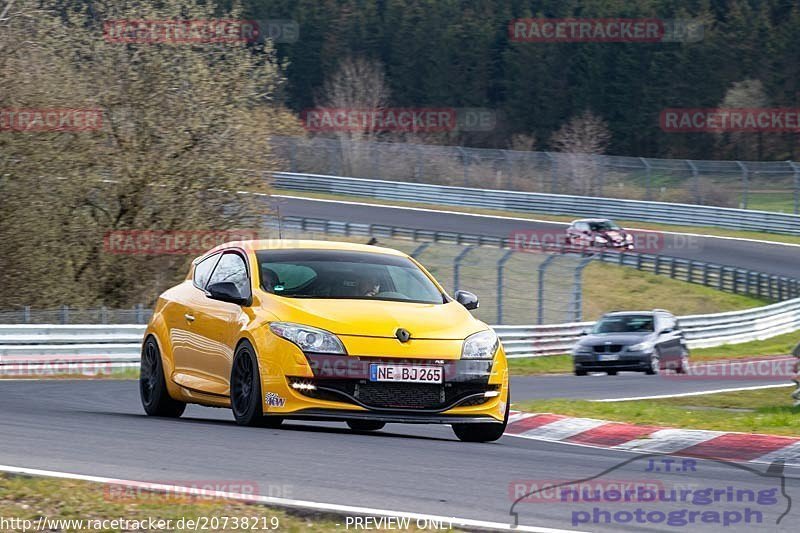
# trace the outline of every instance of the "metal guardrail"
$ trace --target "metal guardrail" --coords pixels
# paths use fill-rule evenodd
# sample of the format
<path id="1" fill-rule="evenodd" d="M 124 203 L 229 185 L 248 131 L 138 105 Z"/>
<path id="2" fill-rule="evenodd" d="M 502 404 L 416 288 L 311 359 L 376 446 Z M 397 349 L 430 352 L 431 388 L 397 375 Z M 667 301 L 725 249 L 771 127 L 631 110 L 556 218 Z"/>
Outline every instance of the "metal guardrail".
<path id="1" fill-rule="evenodd" d="M 51 364 L 54 360 L 75 362 L 110 362 L 132 366 L 139 361 L 141 340 L 145 327 L 141 325 L 108 326 L 100 325 L 35 326 L 31 325 L 1 325 L 0 330 L 0 373 L 4 366 L 13 365 L 33 366 Z M 709 347 L 760 340 L 800 329 L 800 298 L 748 310 L 705 315 L 692 315 L 678 318 L 679 327 L 684 331 L 688 346 L 694 348 Z M 492 326 L 498 334 L 509 358 L 534 357 L 568 353 L 582 331 L 592 326 L 593 322 L 570 323 L 534 326 Z"/>
<path id="2" fill-rule="evenodd" d="M 683 281 L 699 284 L 723 291 L 777 301 L 800 297 L 800 280 L 783 276 L 773 275 L 732 266 L 660 255 L 639 253 L 634 251 L 619 251 L 599 249 L 586 250 L 565 246 L 539 247 L 542 252 L 553 253 L 566 253 L 589 257 L 608 263 L 626 266 Z M 466 234 L 400 227 L 381 224 L 363 224 L 293 216 L 282 217 L 282 228 L 301 231 L 350 236 L 367 236 L 455 244 L 510 248 L 514 245 L 509 238 Z"/>
<path id="3" fill-rule="evenodd" d="M 273 150 L 287 172 L 354 176 L 367 178 L 549 193 L 600 197 L 604 196 L 752 209 L 767 202 L 773 204 L 777 195 L 783 198 L 782 212 L 800 214 L 800 164 L 792 161 L 737 161 L 672 159 L 492 149 L 410 143 L 354 141 L 343 138 L 274 136 L 269 139 Z"/>
<path id="4" fill-rule="evenodd" d="M 281 189 L 366 197 L 391 201 L 405 201 L 443 205 L 488 208 L 553 215 L 565 215 L 579 217 L 617 217 L 627 220 L 668 224 L 702 226 L 800 235 L 800 215 L 709 206 L 620 199 L 459 187 L 452 186 L 323 175 L 276 172 L 272 174 L 272 186 Z"/>

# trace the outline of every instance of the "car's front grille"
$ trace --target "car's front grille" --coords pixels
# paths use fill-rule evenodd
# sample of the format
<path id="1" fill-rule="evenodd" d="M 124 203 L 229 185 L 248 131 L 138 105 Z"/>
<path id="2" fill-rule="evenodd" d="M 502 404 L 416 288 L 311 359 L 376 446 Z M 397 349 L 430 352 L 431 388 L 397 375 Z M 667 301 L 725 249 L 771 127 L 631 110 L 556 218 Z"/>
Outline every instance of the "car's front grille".
<path id="1" fill-rule="evenodd" d="M 431 409 L 436 408 L 444 404 L 446 400 L 445 386 L 437 384 L 395 383 L 385 382 L 368 382 L 356 384 L 354 397 L 366 405 L 383 408 L 412 409 Z"/>
<path id="2" fill-rule="evenodd" d="M 605 344 L 601 345 L 595 345 L 593 348 L 595 353 L 619 353 L 622 349 L 622 345 L 618 344 Z"/>
<path id="3" fill-rule="evenodd" d="M 306 378 L 290 378 L 290 383 L 314 384 L 317 389 L 295 389 L 302 394 L 315 399 L 361 404 L 369 408 L 405 410 L 441 410 L 456 406 L 480 405 L 491 399 L 479 396 L 463 401 L 470 396 L 500 389 L 498 385 L 489 385 L 480 381 L 472 382 L 459 382 L 439 384 L 428 384 L 381 382 L 372 382 L 364 380 L 330 379 L 313 380 Z"/>

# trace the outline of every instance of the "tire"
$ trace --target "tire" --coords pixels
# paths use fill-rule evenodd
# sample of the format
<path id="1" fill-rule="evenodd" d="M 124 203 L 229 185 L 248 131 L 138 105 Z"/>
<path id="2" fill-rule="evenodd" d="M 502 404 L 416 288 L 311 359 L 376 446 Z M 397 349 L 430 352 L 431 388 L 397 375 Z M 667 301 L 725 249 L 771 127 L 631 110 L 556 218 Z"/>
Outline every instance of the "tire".
<path id="1" fill-rule="evenodd" d="M 608 370 L 606 371 L 607 375 L 612 376 L 616 376 L 618 373 L 618 371 L 616 370 Z"/>
<path id="2" fill-rule="evenodd" d="M 385 426 L 385 422 L 374 421 L 366 420 L 348 420 L 347 425 L 354 431 L 376 431 L 381 429 Z"/>
<path id="3" fill-rule="evenodd" d="M 452 428 L 457 438 L 464 442 L 490 442 L 498 440 L 504 433 L 508 423 L 510 408 L 510 388 L 507 397 L 506 408 L 503 423 L 480 423 L 452 424 Z"/>
<path id="4" fill-rule="evenodd" d="M 172 399 L 167 390 L 160 350 L 157 343 L 153 337 L 148 337 L 143 344 L 141 359 L 139 384 L 140 398 L 146 414 L 150 416 L 177 418 L 182 415 L 186 407 L 185 403 Z"/>
<path id="5" fill-rule="evenodd" d="M 262 427 L 277 427 L 281 425 L 283 420 L 281 417 L 265 416 L 263 412 L 261 380 L 255 350 L 248 341 L 244 341 L 237 347 L 233 360 L 230 383 L 231 407 L 236 423 L 241 426 Z"/>
<path id="6" fill-rule="evenodd" d="M 587 371 L 584 369 L 580 369 L 576 367 L 574 370 L 575 377 L 576 376 L 585 376 L 587 375 Z"/>
<path id="7" fill-rule="evenodd" d="M 656 350 L 650 355 L 650 364 L 649 368 L 645 372 L 645 374 L 650 375 L 658 375 L 660 372 L 660 353 Z"/>

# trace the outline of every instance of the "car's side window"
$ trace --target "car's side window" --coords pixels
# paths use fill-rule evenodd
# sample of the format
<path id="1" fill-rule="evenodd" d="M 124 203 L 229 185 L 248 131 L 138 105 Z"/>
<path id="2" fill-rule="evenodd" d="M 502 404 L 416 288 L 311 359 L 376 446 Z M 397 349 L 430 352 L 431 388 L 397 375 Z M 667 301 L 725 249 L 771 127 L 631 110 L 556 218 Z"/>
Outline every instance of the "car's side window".
<path id="1" fill-rule="evenodd" d="M 224 253 L 209 280 L 209 285 L 222 282 L 230 282 L 234 283 L 242 295 L 249 296 L 250 292 L 250 287 L 247 269 L 245 262 L 242 256 L 234 252 Z"/>
<path id="2" fill-rule="evenodd" d="M 195 265 L 193 275 L 193 284 L 200 289 L 204 289 L 211 273 L 216 263 L 219 258 L 219 254 L 215 254 L 201 261 Z"/>

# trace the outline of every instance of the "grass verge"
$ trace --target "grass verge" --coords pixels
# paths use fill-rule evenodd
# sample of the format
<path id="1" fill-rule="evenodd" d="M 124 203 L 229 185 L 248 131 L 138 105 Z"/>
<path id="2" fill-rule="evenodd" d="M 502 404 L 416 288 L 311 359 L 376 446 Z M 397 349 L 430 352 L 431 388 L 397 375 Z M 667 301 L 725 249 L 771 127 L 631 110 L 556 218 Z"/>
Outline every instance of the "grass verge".
<path id="1" fill-rule="evenodd" d="M 685 428 L 800 436 L 800 407 L 793 407 L 791 398 L 792 386 L 787 387 L 734 392 L 665 399 L 616 402 L 594 402 L 582 400 L 540 400 L 517 403 L 515 407 L 524 411 L 542 413 L 550 413 L 640 424 Z"/>
<path id="2" fill-rule="evenodd" d="M 551 215 L 495 209 L 442 205 L 394 200 L 387 200 L 348 195 L 340 195 L 276 189 L 272 193 L 291 196 L 348 201 L 354 201 L 370 204 L 388 204 L 404 207 L 414 207 L 434 210 L 459 212 L 541 220 L 559 222 L 568 222 L 580 217 Z M 781 243 L 800 244 L 800 236 L 788 235 L 700 226 L 689 226 L 651 223 L 621 219 L 614 219 L 623 227 L 705 235 L 761 240 Z"/>
<path id="3" fill-rule="evenodd" d="M 48 531 L 85 531 L 89 529 L 100 531 L 150 531 L 147 519 L 170 521 L 171 526 L 160 529 L 166 531 L 195 531 L 187 523 L 189 519 L 207 526 L 203 531 L 216 532 L 242 530 L 301 532 L 310 531 L 328 532 L 345 530 L 344 518 L 333 515 L 296 511 L 288 512 L 259 505 L 219 499 L 189 498 L 181 495 L 143 492 L 124 488 L 78 481 L 41 478 L 0 474 L 0 515 L 7 521 L 11 519 L 30 520 L 35 528 L 40 516 L 50 520 L 50 527 L 41 529 Z M 108 526 L 95 527 L 87 526 L 87 521 L 117 520 L 128 520 L 128 528 Z M 84 520 L 83 528 L 65 524 L 55 525 L 52 520 Z M 187 486 L 213 485 L 210 480 L 199 483 L 187 482 Z M 132 521 L 144 521 L 140 528 L 133 527 Z M 403 531 L 418 531 L 411 520 L 412 527 Z M 240 527 L 233 526 L 237 518 Z"/>

